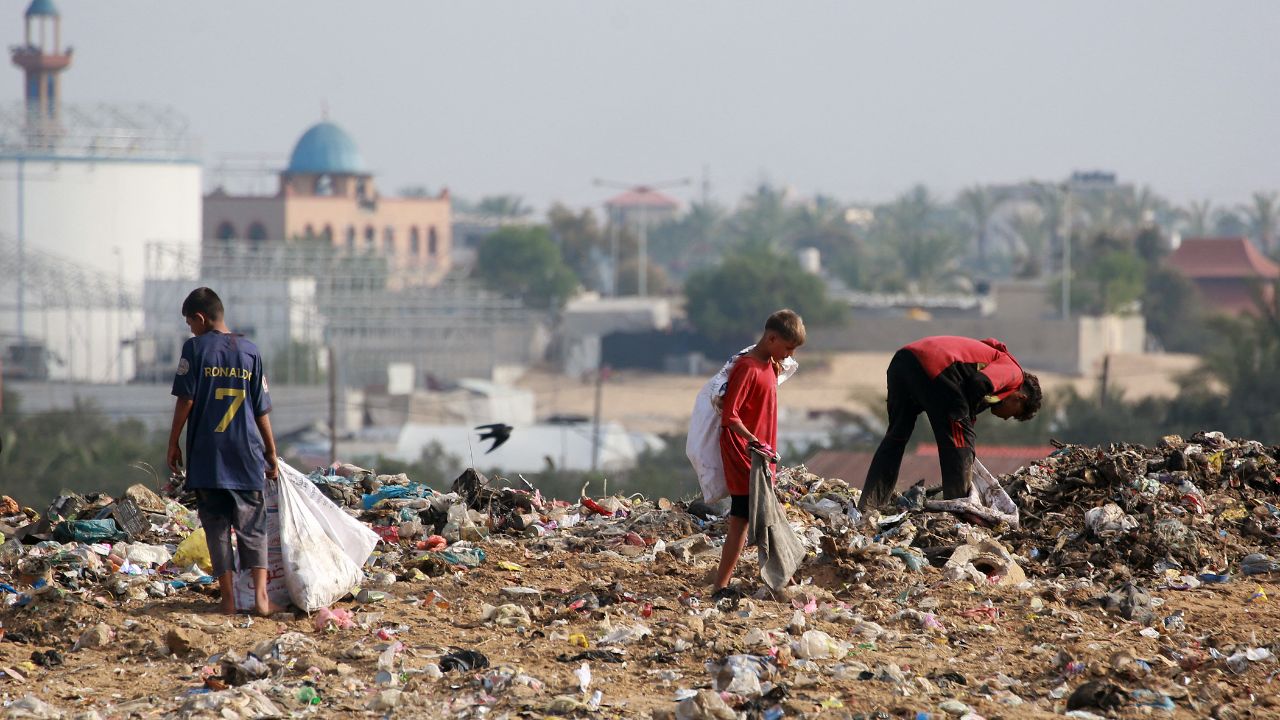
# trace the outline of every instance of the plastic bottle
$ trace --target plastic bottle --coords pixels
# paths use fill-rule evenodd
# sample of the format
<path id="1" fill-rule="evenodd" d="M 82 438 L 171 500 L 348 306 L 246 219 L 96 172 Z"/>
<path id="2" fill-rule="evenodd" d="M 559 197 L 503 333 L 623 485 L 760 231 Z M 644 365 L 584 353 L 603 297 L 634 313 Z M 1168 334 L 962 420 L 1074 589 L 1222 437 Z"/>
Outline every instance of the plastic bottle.
<path id="1" fill-rule="evenodd" d="M 322 700 L 315 688 L 309 685 L 305 685 L 299 689 L 297 696 L 298 701 L 306 705 L 317 705 L 321 704 Z"/>

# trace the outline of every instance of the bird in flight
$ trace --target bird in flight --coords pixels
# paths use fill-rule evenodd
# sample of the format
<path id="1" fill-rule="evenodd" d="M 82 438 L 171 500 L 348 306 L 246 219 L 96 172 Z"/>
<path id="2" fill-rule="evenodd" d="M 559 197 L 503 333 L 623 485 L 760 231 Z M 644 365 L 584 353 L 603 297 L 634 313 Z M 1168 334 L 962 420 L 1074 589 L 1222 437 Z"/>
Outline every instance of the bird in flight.
<path id="1" fill-rule="evenodd" d="M 500 423 L 477 426 L 475 429 L 485 431 L 480 434 L 480 440 L 492 439 L 493 443 L 486 453 L 487 454 L 492 452 L 505 443 L 509 438 L 514 427 Z"/>

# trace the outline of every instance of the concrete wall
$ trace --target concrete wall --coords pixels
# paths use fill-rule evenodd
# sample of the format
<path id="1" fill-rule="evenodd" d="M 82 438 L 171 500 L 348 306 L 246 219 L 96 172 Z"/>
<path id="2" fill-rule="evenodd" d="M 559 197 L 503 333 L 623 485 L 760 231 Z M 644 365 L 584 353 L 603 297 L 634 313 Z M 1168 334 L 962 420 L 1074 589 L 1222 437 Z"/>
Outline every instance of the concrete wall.
<path id="1" fill-rule="evenodd" d="M 1018 317 L 1008 318 L 991 317 L 949 318 L 942 320 L 913 320 L 901 317 L 855 316 L 842 328 L 811 328 L 805 352 L 891 352 L 921 337 L 933 335 L 956 335 L 978 338 L 995 337 L 1005 342 L 1021 363 L 1028 368 L 1077 375 L 1092 373 L 1103 355 L 1109 353 L 1138 353 L 1143 351 L 1146 325 L 1140 316 L 1114 316 L 1073 318 L 1069 320 Z"/>
<path id="2" fill-rule="evenodd" d="M 77 399 L 96 403 L 111 419 L 137 418 L 153 429 L 166 429 L 171 425 L 174 403 L 170 384 L 102 384 L 9 382 L 5 387 L 19 395 L 21 412 L 27 414 L 74 407 Z M 328 392 L 325 386 L 301 386 L 277 385 L 273 383 L 270 387 L 273 405 L 271 416 L 273 429 L 276 434 L 283 434 L 318 421 L 328 423 Z M 343 411 L 349 403 L 339 394 L 339 423 L 345 419 Z"/>

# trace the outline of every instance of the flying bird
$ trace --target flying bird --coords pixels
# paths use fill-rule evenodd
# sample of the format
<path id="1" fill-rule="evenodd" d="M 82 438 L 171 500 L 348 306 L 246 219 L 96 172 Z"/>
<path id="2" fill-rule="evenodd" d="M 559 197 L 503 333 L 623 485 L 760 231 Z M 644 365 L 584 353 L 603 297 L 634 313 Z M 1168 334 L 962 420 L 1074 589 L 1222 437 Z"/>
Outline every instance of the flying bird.
<path id="1" fill-rule="evenodd" d="M 487 454 L 492 452 L 505 443 L 509 438 L 514 427 L 500 423 L 495 423 L 486 425 L 477 426 L 475 430 L 485 430 L 480 435 L 480 440 L 492 439 L 493 443 L 486 453 Z"/>

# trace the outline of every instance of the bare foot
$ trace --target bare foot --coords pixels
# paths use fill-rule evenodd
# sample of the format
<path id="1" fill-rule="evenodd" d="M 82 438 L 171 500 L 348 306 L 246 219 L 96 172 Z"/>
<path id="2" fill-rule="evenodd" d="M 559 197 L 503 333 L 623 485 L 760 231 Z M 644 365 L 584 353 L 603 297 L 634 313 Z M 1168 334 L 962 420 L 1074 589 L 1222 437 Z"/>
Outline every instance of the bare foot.
<path id="1" fill-rule="evenodd" d="M 234 598 L 226 599 L 224 598 L 220 603 L 220 610 L 223 615 L 235 615 L 237 611 Z"/>
<path id="2" fill-rule="evenodd" d="M 285 612 L 288 608 L 268 601 L 264 602 L 259 602 L 255 603 L 255 613 L 261 617 L 269 617 L 277 613 Z"/>

